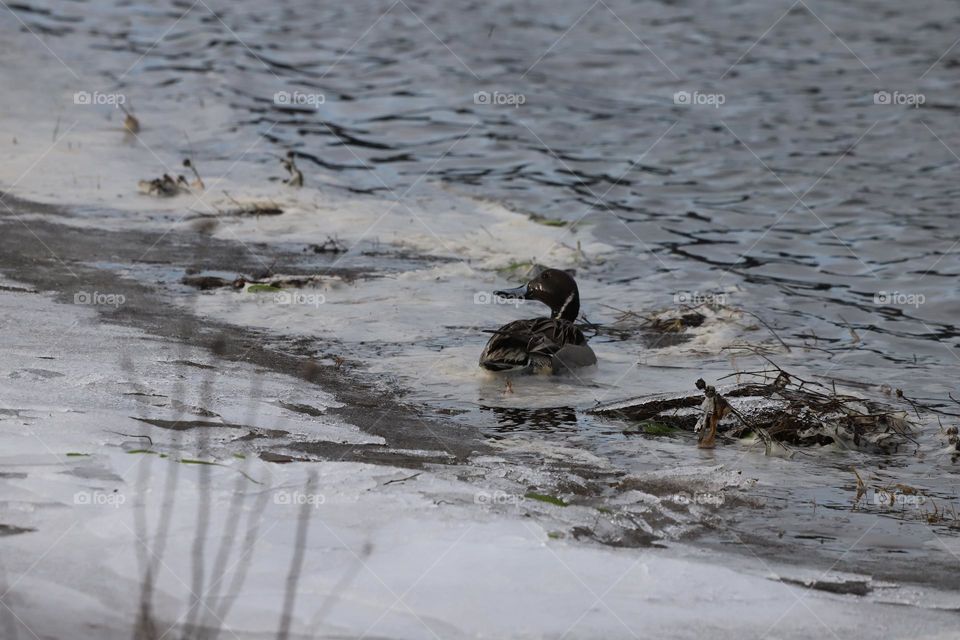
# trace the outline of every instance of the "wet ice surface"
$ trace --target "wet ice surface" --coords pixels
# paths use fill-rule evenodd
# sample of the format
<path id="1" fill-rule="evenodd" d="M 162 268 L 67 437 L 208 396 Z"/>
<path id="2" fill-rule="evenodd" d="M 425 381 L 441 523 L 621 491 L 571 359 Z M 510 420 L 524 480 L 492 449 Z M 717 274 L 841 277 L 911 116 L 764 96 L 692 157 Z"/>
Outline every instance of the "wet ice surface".
<path id="1" fill-rule="evenodd" d="M 99 324 L 88 307 L 57 304 L 12 282 L 2 282 L 0 321 L 10 341 L 0 360 L 3 443 L 0 523 L 14 525 L 23 532 L 5 537 L 0 582 L 11 587 L 5 602 L 40 637 L 76 637 L 77 628 L 101 638 L 127 638 L 147 565 L 156 572 L 152 614 L 161 633 L 174 624 L 207 628 L 217 625 L 240 638 L 271 637 L 279 619 L 294 548 L 306 549 L 291 626 L 296 637 L 390 637 L 563 636 L 594 638 L 639 634 L 676 637 L 763 635 L 776 628 L 778 638 L 803 638 L 830 629 L 847 637 L 864 637 L 862 615 L 894 633 L 930 633 L 947 626 L 956 600 L 949 593 L 873 582 L 866 576 L 802 570 L 762 560 L 737 560 L 735 572 L 721 557 L 680 546 L 663 549 L 620 549 L 577 541 L 571 527 L 596 520 L 596 509 L 576 506 L 561 508 L 524 497 L 524 487 L 537 482 L 537 466 L 526 470 L 498 456 L 478 456 L 462 467 L 439 466 L 416 473 L 386 466 L 330 461 L 278 465 L 260 460 L 255 454 L 274 443 L 305 438 L 363 443 L 363 434 L 322 416 L 331 399 L 302 397 L 292 380 L 240 364 L 229 365 L 129 330 Z M 638 476 L 610 504 L 627 508 L 671 538 L 703 517 L 671 496 L 725 492 L 756 483 L 718 465 Z M 869 586 L 869 595 L 854 607 L 849 598 L 777 583 L 782 578 Z M 525 446 L 544 460 L 604 467 L 605 462 L 588 453 L 533 441 Z M 131 418 L 171 418 L 185 423 L 198 414 L 212 426 L 184 431 L 151 429 Z M 269 424 L 288 433 L 249 440 L 217 422 Z M 321 415 L 309 420 L 283 406 L 308 401 Z M 26 311 L 38 322 L 29 332 L 15 319 Z M 698 607 L 698 619 L 676 627 L 691 605 Z M 918 604 L 923 610 L 882 607 L 883 602 Z M 116 360 L 118 342 L 131 358 L 128 367 Z M 203 596 L 193 615 L 193 593 Z M 217 466 L 195 464 L 195 460 L 217 461 Z"/>
<path id="2" fill-rule="evenodd" d="M 64 224 L 109 229 L 195 230 L 200 217 L 248 203 L 274 203 L 286 212 L 278 217 L 220 217 L 211 233 L 250 248 L 249 274 L 271 268 L 276 247 L 304 252 L 317 274 L 339 267 L 371 268 L 373 276 L 350 280 L 331 275 L 303 291 L 302 304 L 278 304 L 274 294 L 224 290 L 197 295 L 163 264 L 163 243 L 146 247 L 138 264 L 115 264 L 106 251 L 96 265 L 161 288 L 174 301 L 214 318 L 261 329 L 304 356 L 333 349 L 355 370 L 377 378 L 410 402 L 454 415 L 530 466 L 532 482 L 543 463 L 601 469 L 618 479 L 607 489 L 568 487 L 563 497 L 644 514 L 652 494 L 714 495 L 729 473 L 751 482 L 719 509 L 706 504 L 656 533 L 672 540 L 687 535 L 742 551 L 741 541 L 785 543 L 801 564 L 808 554 L 849 561 L 864 573 L 883 569 L 887 558 L 956 568 L 957 530 L 924 521 L 931 508 L 958 506 L 957 471 L 937 424 L 925 423 L 919 451 L 886 457 L 828 450 L 781 460 L 745 443 L 700 453 L 690 437 L 624 436 L 623 425 L 584 414 L 595 403 L 656 392 L 689 392 L 700 375 L 710 380 L 759 363 L 723 350 L 733 343 L 778 345 L 749 314 L 722 314 L 676 345 L 598 337 L 593 343 L 601 364 L 574 377 L 514 379 L 511 387 L 474 366 L 489 327 L 539 312 L 530 305 L 475 304 L 474 296 L 518 279 L 517 264 L 532 261 L 577 269 L 585 311 L 591 322 L 612 323 L 619 308 L 647 312 L 675 305 L 675 292 L 723 293 L 724 304 L 757 313 L 795 348 L 773 357 L 788 370 L 843 379 L 901 388 L 910 397 L 943 403 L 957 376 L 955 190 L 955 9 L 941 1 L 914 12 L 896 3 L 800 3 L 792 6 L 667 4 L 489 3 L 456 11 L 426 3 L 354 3 L 322 8 L 306 2 L 206 4 L 148 8 L 123 2 L 28 2 L 13 10 L 66 63 L 62 65 L 8 12 L 0 23 L 5 40 L 17 44 L 0 52 L 0 74 L 14 90 L 0 95 L 0 185 L 24 197 L 72 205 Z M 209 184 L 204 196 L 157 200 L 135 194 L 137 180 L 177 171 L 184 155 L 193 158 Z M 853 467 L 883 486 L 899 483 L 921 488 L 931 500 L 920 507 L 854 503 Z M 139 140 L 124 138 L 116 109 L 73 105 L 73 91 L 124 92 L 144 125 Z M 296 110 L 274 104 L 276 91 L 323 92 L 321 108 Z M 307 188 L 287 190 L 277 156 L 296 149 Z M 674 105 L 675 91 L 720 92 L 727 100 L 720 108 Z M 923 108 L 873 104 L 877 89 L 925 94 Z M 527 101 L 519 108 L 473 103 L 478 90 L 522 93 Z M 323 425 L 327 435 L 304 431 L 303 438 L 368 438 L 345 425 Z M 24 366 L 10 384 L 45 381 L 45 366 Z M 352 250 L 340 256 L 310 253 L 331 236 Z M 94 382 L 96 401 L 97 407 L 123 390 Z M 242 421 L 242 403 L 223 402 L 223 421 Z M 527 213 L 579 224 L 572 230 L 531 221 Z M 666 468 L 693 478 L 660 486 Z M 714 532 L 701 526 L 717 515 L 724 523 Z M 899 299 L 874 301 L 879 292 L 898 292 Z M 270 423 L 285 412 L 271 404 Z"/>

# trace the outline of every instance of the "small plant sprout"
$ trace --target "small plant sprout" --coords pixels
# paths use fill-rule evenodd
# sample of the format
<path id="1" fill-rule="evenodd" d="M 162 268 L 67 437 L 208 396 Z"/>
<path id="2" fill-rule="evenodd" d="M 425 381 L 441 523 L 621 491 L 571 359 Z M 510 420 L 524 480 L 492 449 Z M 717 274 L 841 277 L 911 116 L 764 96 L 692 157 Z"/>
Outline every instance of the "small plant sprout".
<path id="1" fill-rule="evenodd" d="M 183 166 L 191 170 L 195 177 L 195 180 L 191 183 L 191 187 L 201 191 L 205 189 L 205 185 L 199 173 L 194 165 L 189 158 L 183 159 Z"/>
<path id="2" fill-rule="evenodd" d="M 129 134 L 135 135 L 139 133 L 140 129 L 140 124 L 138 119 L 129 111 L 126 108 L 123 104 L 119 105 L 125 115 L 124 124 L 125 131 Z"/>

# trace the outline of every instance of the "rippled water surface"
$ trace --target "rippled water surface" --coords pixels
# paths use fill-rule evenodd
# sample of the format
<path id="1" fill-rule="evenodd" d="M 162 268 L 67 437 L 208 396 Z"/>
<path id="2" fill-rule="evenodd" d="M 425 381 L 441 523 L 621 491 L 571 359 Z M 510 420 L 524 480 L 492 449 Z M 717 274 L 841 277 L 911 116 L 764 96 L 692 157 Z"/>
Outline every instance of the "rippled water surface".
<path id="1" fill-rule="evenodd" d="M 957 205 L 960 6 L 952 2 L 793 2 L 654 2 L 541 0 L 440 3 L 413 0 L 341 2 L 210 0 L 159 3 L 22 1 L 0 21 L 39 57 L 58 54 L 84 85 L 125 93 L 144 119 L 192 131 L 151 143 L 159 153 L 193 154 L 202 164 L 244 162 L 276 175 L 277 157 L 292 148 L 313 185 L 343 194 L 367 194 L 411 208 L 432 189 L 487 199 L 548 222 L 583 228 L 616 250 L 594 261 L 586 254 L 579 275 L 597 286 L 584 294 L 588 317 L 609 318 L 609 307 L 655 309 L 672 306 L 679 291 L 703 296 L 726 291 L 733 304 L 760 316 L 793 349 L 782 357 L 807 371 L 878 385 L 884 383 L 946 408 L 960 361 Z M 789 461 L 744 455 L 740 449 L 694 454 L 691 441 L 624 439 L 619 426 L 597 422 L 575 410 L 601 400 L 657 390 L 658 381 L 694 380 L 699 365 L 719 375 L 735 366 L 721 350 L 675 363 L 660 361 L 642 340 L 596 340 L 605 368 L 581 380 L 562 381 L 574 402 L 564 402 L 553 381 L 523 381 L 510 397 L 495 381 L 454 388 L 445 383 L 445 364 L 428 374 L 426 356 L 449 347 L 454 368 L 473 361 L 484 336 L 465 345 L 456 329 L 426 348 L 386 346 L 386 364 L 370 351 L 364 355 L 417 399 L 460 410 L 493 438 L 536 437 L 582 446 L 635 471 L 700 460 L 742 466 L 784 488 L 768 495 L 782 521 L 762 520 L 760 532 L 789 529 L 797 540 L 846 548 L 862 531 L 849 509 L 853 479 L 848 468 L 876 460 L 840 454 Z M 888 461 L 891 479 L 915 481 L 948 501 L 957 499 L 956 470 L 947 455 Z M 908 519 L 894 517 L 880 526 L 863 552 L 882 549 Z M 212 108 L 230 114 L 214 128 L 189 127 Z M 443 213 L 433 210 L 410 224 L 440 225 Z M 938 448 L 934 424 L 921 439 L 925 446 Z M 306 103 L 297 106 L 276 98 L 278 91 Z M 39 47 L 26 30 L 36 33 L 54 54 Z M 809 479 L 818 473 L 831 488 Z"/>
<path id="2" fill-rule="evenodd" d="M 928 3 L 919 12 L 897 3 L 495 2 L 446 4 L 418 2 L 178 2 L 148 7 L 136 2 L 18 3 L 15 13 L 56 50 L 78 52 L 68 63 L 84 81 L 125 93 L 144 112 L 153 99 L 179 108 L 171 120 L 189 122 L 192 111 L 210 103 L 230 105 L 234 123 L 192 146 L 236 158 L 238 143 L 260 133 L 269 141 L 244 159 L 274 165 L 274 154 L 290 148 L 331 174 L 347 189 L 398 196 L 425 179 L 553 219 L 591 223 L 599 236 L 622 250 L 596 274 L 627 289 L 633 280 L 655 280 L 668 297 L 675 291 L 740 284 L 750 302 L 794 338 L 817 335 L 826 349 L 845 339 L 852 325 L 866 340 L 851 358 L 872 366 L 884 361 L 927 371 L 955 363 L 956 255 L 955 192 L 958 55 L 954 45 L 960 13 L 951 2 Z M 292 108 L 273 103 L 276 91 L 323 94 L 320 108 Z M 873 103 L 878 90 L 925 96 L 922 108 Z M 674 92 L 723 96 L 723 105 L 676 105 Z M 475 104 L 476 92 L 523 96 L 522 106 Z M 878 291 L 925 296 L 924 305 L 884 303 L 873 302 Z"/>

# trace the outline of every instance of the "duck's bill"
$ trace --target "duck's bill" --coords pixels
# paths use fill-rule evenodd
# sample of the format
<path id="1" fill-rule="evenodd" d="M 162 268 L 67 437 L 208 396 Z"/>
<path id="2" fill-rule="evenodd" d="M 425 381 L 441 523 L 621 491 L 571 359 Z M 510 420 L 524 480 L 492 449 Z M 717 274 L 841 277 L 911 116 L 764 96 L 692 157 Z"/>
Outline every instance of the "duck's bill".
<path id="1" fill-rule="evenodd" d="M 528 299 L 529 290 L 527 284 L 519 287 L 511 289 L 494 291 L 494 295 L 508 299 L 521 299 L 525 300 Z"/>

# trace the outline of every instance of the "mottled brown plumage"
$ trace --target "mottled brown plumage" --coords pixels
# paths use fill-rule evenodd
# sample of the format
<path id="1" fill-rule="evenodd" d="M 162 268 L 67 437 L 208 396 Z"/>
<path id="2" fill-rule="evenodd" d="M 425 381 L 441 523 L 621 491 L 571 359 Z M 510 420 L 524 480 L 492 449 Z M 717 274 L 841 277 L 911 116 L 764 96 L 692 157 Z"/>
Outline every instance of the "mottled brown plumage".
<path id="1" fill-rule="evenodd" d="M 547 269 L 527 284 L 516 289 L 496 292 L 497 296 L 540 301 L 551 307 L 551 317 L 518 320 L 508 323 L 493 333 L 480 357 L 480 366 L 492 371 L 558 372 L 565 369 L 596 364 L 596 358 L 583 333 L 574 323 L 579 313 L 579 293 L 574 279 L 568 273 L 555 269 Z"/>

